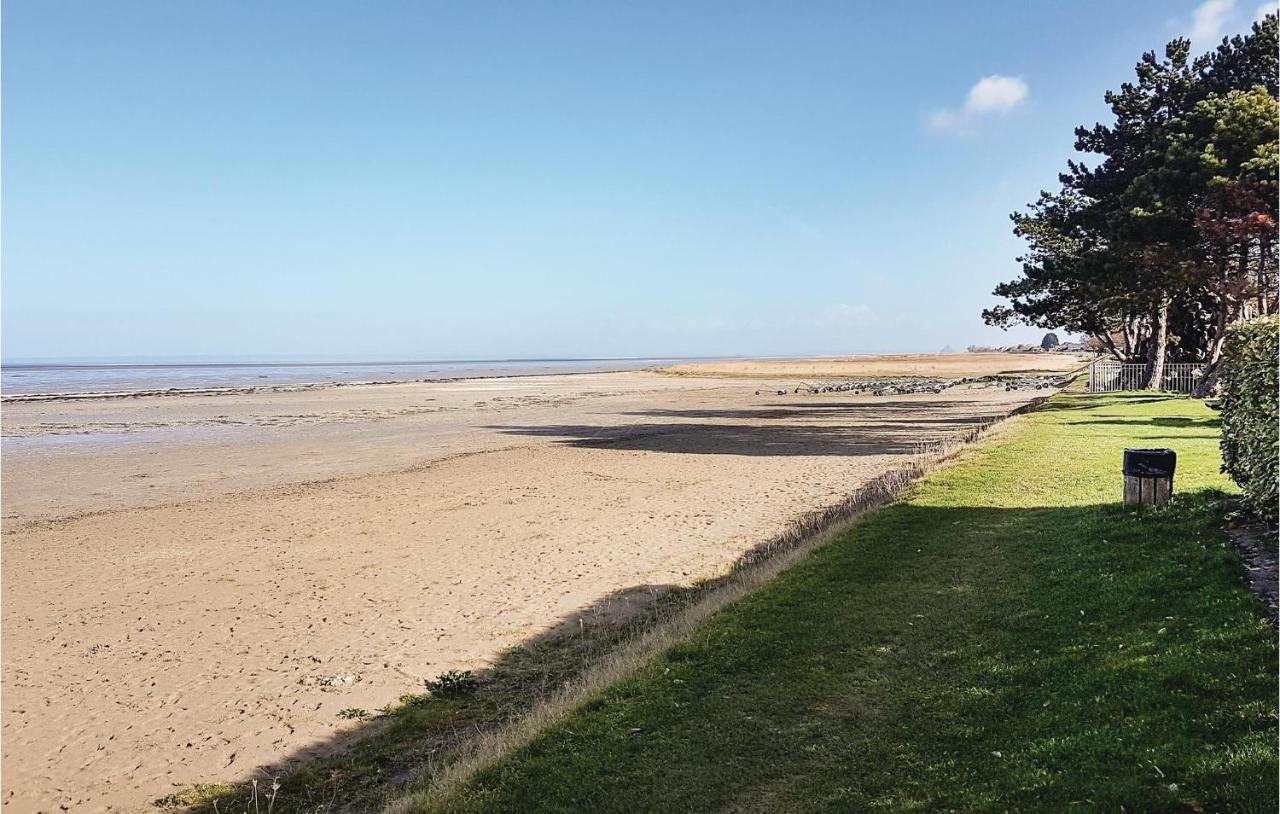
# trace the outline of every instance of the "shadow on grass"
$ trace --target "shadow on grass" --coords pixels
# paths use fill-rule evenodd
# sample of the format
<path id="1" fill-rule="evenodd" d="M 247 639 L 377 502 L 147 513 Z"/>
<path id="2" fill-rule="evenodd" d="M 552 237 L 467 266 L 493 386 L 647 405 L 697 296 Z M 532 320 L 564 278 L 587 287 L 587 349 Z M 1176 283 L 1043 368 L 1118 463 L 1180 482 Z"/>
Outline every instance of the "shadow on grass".
<path id="1" fill-rule="evenodd" d="M 1040 409 L 1049 412 L 1085 410 L 1101 407 L 1114 407 L 1126 405 L 1140 405 L 1161 402 L 1188 399 L 1188 396 L 1155 392 L 1130 391 L 1119 393 L 1088 393 L 1072 394 L 1067 398 L 1054 400 Z"/>
<path id="2" fill-rule="evenodd" d="M 1086 424 L 1143 427 L 1197 428 L 1203 428 L 1217 432 L 1221 427 L 1221 420 L 1220 416 L 1199 417 L 1157 416 L 1144 419 L 1120 418 L 1114 418 L 1074 419 L 1069 422 L 1073 424 Z"/>
<path id="3" fill-rule="evenodd" d="M 1133 509 L 1112 504 L 1070 507 L 936 507 L 901 503 L 883 511 L 712 621 L 702 633 L 673 648 L 638 677 L 603 694 L 504 763 L 482 772 L 441 811 L 600 811 L 810 810 L 853 811 L 1007 810 L 1260 811 L 1275 810 L 1275 642 L 1255 600 L 1240 588 L 1240 562 L 1221 539 L 1222 494 L 1202 492 L 1183 495 L 1167 508 Z"/>
<path id="4" fill-rule="evenodd" d="M 1256 607 L 1238 589 L 1239 561 L 1211 539 L 1221 519 L 1220 493 L 1183 494 L 1167 509 L 1137 510 L 1113 504 L 1074 507 L 944 508 L 900 503 L 867 519 L 857 528 L 714 622 L 732 633 L 677 646 L 663 659 L 686 680 L 622 697 L 640 721 L 669 737 L 617 740 L 616 691 L 605 693 L 609 707 L 576 715 L 571 745 L 550 750 L 562 762 L 547 778 L 577 778 L 575 788 L 539 788 L 536 777 L 500 810 L 669 810 L 701 810 L 778 797 L 778 782 L 818 799 L 892 810 L 914 799 L 966 808 L 1091 798 L 1102 808 L 1126 802 L 1176 808 L 1179 799 L 1154 772 L 1135 773 L 1133 766 L 1156 762 L 1164 772 L 1242 771 L 1225 757 L 1258 723 L 1235 707 L 1258 702 L 1259 640 L 1248 622 Z M 474 692 L 458 699 L 409 694 L 397 706 L 322 745 L 323 755 L 297 754 L 257 774 L 282 780 L 274 811 L 367 811 L 438 770 L 476 733 L 496 729 L 576 678 L 602 655 L 717 589 L 716 582 L 698 586 L 640 585 L 602 597 L 497 658 Z M 170 801 L 204 811 L 253 809 L 244 788 L 210 787 Z M 770 552 L 756 549 L 741 558 L 746 566 Z M 760 739 L 753 716 L 768 724 L 769 738 Z"/>

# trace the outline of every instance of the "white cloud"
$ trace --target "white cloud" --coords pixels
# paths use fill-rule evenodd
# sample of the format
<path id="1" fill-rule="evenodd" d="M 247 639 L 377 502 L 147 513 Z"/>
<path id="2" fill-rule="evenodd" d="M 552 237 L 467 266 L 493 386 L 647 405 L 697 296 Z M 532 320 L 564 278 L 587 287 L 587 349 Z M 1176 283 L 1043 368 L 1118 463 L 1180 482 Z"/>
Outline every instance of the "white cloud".
<path id="1" fill-rule="evenodd" d="M 1192 28 L 1189 35 L 1193 44 L 1199 48 L 1204 48 L 1215 44 L 1220 38 L 1227 21 L 1234 13 L 1235 0 L 1206 0 L 1193 11 Z"/>
<path id="2" fill-rule="evenodd" d="M 1269 14 L 1275 14 L 1280 7 L 1276 0 L 1268 0 L 1259 6 L 1251 20 L 1238 8 L 1236 0 L 1205 0 L 1191 12 L 1190 19 L 1183 17 L 1173 19 L 1169 23 L 1176 28 L 1188 31 L 1188 35 L 1197 51 L 1209 50 L 1217 46 L 1224 35 L 1235 31 L 1248 29 L 1251 22 L 1259 21 Z"/>
<path id="3" fill-rule="evenodd" d="M 994 74 L 982 78 L 970 88 L 963 106 L 960 110 L 948 109 L 937 109 L 929 113 L 927 119 L 929 128 L 942 131 L 966 129 L 983 116 L 1006 114 L 1025 101 L 1029 93 L 1028 85 L 1022 78 Z"/>
<path id="4" fill-rule="evenodd" d="M 993 75 L 981 78 L 969 91 L 965 105 L 966 112 L 977 115 L 988 113 L 1007 113 L 1023 101 L 1028 96 L 1028 86 L 1021 78 L 998 75 Z"/>

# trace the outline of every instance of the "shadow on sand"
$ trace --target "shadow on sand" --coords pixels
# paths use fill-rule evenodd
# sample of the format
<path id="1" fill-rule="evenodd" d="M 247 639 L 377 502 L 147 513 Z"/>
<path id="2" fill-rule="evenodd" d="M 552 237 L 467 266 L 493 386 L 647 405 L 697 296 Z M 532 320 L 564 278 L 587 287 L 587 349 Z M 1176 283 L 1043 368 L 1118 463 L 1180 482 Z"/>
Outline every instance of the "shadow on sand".
<path id="1" fill-rule="evenodd" d="M 645 584 L 615 591 L 568 614 L 543 631 L 499 654 L 488 668 L 473 673 L 474 687 L 450 697 L 433 695 L 422 685 L 405 687 L 405 696 L 318 743 L 225 783 L 194 785 L 155 800 L 158 810 L 219 813 L 262 810 L 280 814 L 312 812 L 362 812 L 379 810 L 387 798 L 421 777 L 429 777 L 481 733 L 493 731 L 524 714 L 579 676 L 598 658 L 691 602 L 705 587 Z M 281 785 L 270 803 L 273 780 Z M 256 792 L 250 781 L 258 780 Z"/>
<path id="2" fill-rule="evenodd" d="M 570 613 L 536 635 L 498 655 L 490 667 L 476 673 L 478 687 L 461 697 L 434 697 L 422 687 L 406 687 L 407 694 L 395 703 L 318 745 L 294 753 L 273 764 L 256 768 L 259 807 L 266 811 L 265 795 L 275 779 L 281 784 L 272 807 L 273 812 L 349 812 L 377 810 L 388 796 L 402 792 L 410 782 L 433 775 L 483 733 L 495 731 L 530 711 L 565 687 L 573 685 L 604 657 L 723 589 L 732 587 L 758 567 L 768 568 L 782 554 L 863 512 L 888 502 L 924 471 L 920 458 L 906 457 L 902 465 L 870 480 L 837 505 L 801 516 L 783 533 L 744 552 L 723 576 L 689 586 L 665 584 L 641 584 L 610 593 Z M 204 812 L 255 811 L 248 776 L 235 783 L 192 787 L 157 801 L 162 808 Z M 951 436 L 957 441 L 969 440 L 997 418 L 980 423 L 965 421 L 957 425 L 969 429 Z"/>
<path id="3" fill-rule="evenodd" d="M 691 586 L 646 583 L 610 593 L 570 613 L 536 635 L 498 655 L 490 667 L 477 673 L 478 687 L 459 697 L 435 697 L 423 687 L 406 686 L 402 699 L 319 744 L 256 769 L 258 807 L 264 810 L 273 779 L 281 783 L 272 812 L 332 812 L 377 810 L 389 795 L 401 793 L 410 782 L 433 775 L 482 733 L 494 731 L 530 711 L 565 686 L 573 684 L 603 657 L 699 602 L 755 567 L 868 509 L 886 503 L 923 471 L 919 459 L 908 456 L 928 450 L 937 440 L 968 441 L 1005 416 L 964 416 L 965 402 L 880 401 L 872 403 L 813 403 L 783 408 L 767 405 L 745 410 L 652 411 L 633 414 L 644 418 L 723 419 L 766 422 L 790 419 L 833 421 L 826 425 L 651 423 L 617 426 L 543 426 L 498 428 L 513 434 L 553 437 L 574 446 L 701 454 L 756 455 L 903 455 L 903 465 L 872 479 L 835 507 L 799 517 L 788 531 L 743 553 L 725 576 Z M 157 801 L 162 808 L 204 812 L 255 811 L 248 777 L 241 776 L 236 783 L 192 787 Z M 904 418 L 911 410 L 954 409 L 956 416 Z M 871 415 L 904 414 L 902 419 L 871 422 Z M 861 417 L 867 426 L 850 426 Z"/>
<path id="4" fill-rule="evenodd" d="M 643 419 L 681 419 L 685 421 L 643 421 L 622 425 L 582 425 L 488 426 L 493 430 L 512 435 L 556 438 L 563 445 L 584 448 L 631 450 L 671 453 L 758 456 L 838 456 L 903 455 L 920 451 L 921 447 L 991 423 L 992 417 L 967 415 L 918 416 L 921 411 L 946 410 L 962 413 L 968 402 L 954 401 L 891 401 L 887 402 L 810 403 L 783 407 L 768 405 L 743 409 L 655 410 L 623 414 Z M 914 412 L 918 417 L 894 419 L 895 414 L 904 416 Z M 889 420 L 876 420 L 888 414 Z"/>

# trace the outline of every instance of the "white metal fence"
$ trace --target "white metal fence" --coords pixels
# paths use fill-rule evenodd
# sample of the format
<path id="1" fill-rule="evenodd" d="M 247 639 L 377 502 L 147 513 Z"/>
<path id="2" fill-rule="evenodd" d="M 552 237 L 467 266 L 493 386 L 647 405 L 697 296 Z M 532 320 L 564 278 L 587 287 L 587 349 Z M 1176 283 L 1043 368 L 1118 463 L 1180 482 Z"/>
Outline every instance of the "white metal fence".
<path id="1" fill-rule="evenodd" d="M 1145 364 L 1128 364 L 1109 359 L 1099 359 L 1090 365 L 1089 392 L 1110 392 L 1145 388 L 1150 374 L 1150 366 Z M 1166 364 L 1162 381 L 1157 389 L 1189 393 L 1193 392 L 1197 381 L 1202 374 L 1202 366 L 1193 363 Z"/>

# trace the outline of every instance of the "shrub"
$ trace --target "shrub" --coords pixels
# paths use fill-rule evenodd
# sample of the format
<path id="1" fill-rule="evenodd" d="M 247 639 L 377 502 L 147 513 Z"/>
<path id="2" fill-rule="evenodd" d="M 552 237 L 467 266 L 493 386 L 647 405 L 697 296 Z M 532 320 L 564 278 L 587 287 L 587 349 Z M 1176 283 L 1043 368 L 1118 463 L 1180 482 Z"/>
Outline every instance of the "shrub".
<path id="1" fill-rule="evenodd" d="M 472 694 L 479 687 L 479 682 L 470 671 L 463 671 L 451 670 L 442 674 L 433 680 L 428 680 L 423 683 L 433 696 L 443 698 L 461 698 Z"/>
<path id="2" fill-rule="evenodd" d="M 1269 521 L 1274 522 L 1277 508 L 1277 470 L 1280 465 L 1280 439 L 1278 435 L 1280 384 L 1277 367 L 1280 356 L 1280 318 L 1272 316 L 1246 321 L 1230 329 L 1223 349 L 1223 367 L 1220 383 L 1222 398 L 1222 433 L 1223 471 L 1243 488 L 1251 505 Z"/>

